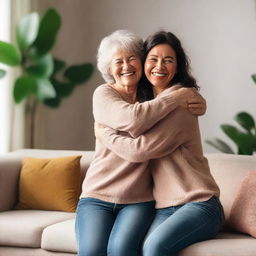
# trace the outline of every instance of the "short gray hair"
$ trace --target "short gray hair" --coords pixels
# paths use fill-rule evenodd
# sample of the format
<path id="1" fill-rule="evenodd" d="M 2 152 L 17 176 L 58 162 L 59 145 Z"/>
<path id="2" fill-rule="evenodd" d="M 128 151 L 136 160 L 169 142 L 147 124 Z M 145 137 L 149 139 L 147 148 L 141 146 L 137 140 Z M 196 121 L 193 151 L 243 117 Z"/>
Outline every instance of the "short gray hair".
<path id="1" fill-rule="evenodd" d="M 113 77 L 109 72 L 109 69 L 111 61 L 113 56 L 118 50 L 123 49 L 133 52 L 133 53 L 142 57 L 143 44 L 143 40 L 132 32 L 127 30 L 118 30 L 103 38 L 98 48 L 97 59 L 97 65 L 98 69 L 101 73 L 104 80 L 108 83 L 114 83 L 115 81 Z"/>

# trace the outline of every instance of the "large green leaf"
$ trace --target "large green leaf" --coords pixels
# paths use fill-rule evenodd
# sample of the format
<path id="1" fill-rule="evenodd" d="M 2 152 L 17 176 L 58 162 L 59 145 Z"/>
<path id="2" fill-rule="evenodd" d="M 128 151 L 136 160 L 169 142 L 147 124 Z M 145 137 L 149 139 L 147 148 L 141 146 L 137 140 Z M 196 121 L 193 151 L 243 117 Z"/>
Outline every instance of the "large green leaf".
<path id="1" fill-rule="evenodd" d="M 6 75 L 6 71 L 1 69 L 0 70 L 0 79 L 4 77 Z"/>
<path id="2" fill-rule="evenodd" d="M 250 155 L 253 153 L 256 143 L 256 137 L 253 135 L 244 133 L 240 131 L 235 127 L 231 125 L 221 125 L 221 128 L 228 137 L 232 140 L 233 140 L 239 149 L 239 151 L 243 152 L 243 154 L 247 154 Z"/>
<path id="3" fill-rule="evenodd" d="M 75 65 L 70 67 L 64 72 L 64 76 L 69 79 L 70 82 L 76 85 L 79 84 L 81 84 L 88 80 L 91 76 L 94 68 L 92 64 L 83 64 L 79 65 Z"/>
<path id="4" fill-rule="evenodd" d="M 37 60 L 35 60 L 33 65 L 32 65 L 25 69 L 27 73 L 40 78 L 40 77 L 49 78 L 51 75 L 53 71 L 53 60 L 51 54 L 48 54 Z"/>
<path id="5" fill-rule="evenodd" d="M 61 18 L 59 14 L 53 9 L 48 9 L 44 16 L 43 17 L 40 23 L 38 35 L 33 45 L 38 55 L 43 55 L 49 52 L 53 46 L 54 45 L 57 34 L 61 26 Z"/>
<path id="6" fill-rule="evenodd" d="M 39 15 L 36 13 L 32 13 L 23 17 L 17 25 L 16 32 L 16 38 L 18 45 L 21 50 L 22 51 L 26 50 L 28 47 L 32 45 L 36 38 L 38 33 L 39 25 Z"/>
<path id="7" fill-rule="evenodd" d="M 57 73 L 63 69 L 64 69 L 64 68 L 66 65 L 66 63 L 62 60 L 55 58 L 53 58 L 54 67 L 53 74 L 53 75 Z"/>
<path id="8" fill-rule="evenodd" d="M 49 80 L 45 78 L 36 78 L 37 82 L 37 88 L 36 95 L 38 99 L 39 100 L 43 102 L 46 99 L 54 98 L 56 95 L 56 94 L 55 90 L 53 86 Z"/>
<path id="9" fill-rule="evenodd" d="M 20 102 L 33 94 L 35 94 L 37 90 L 37 82 L 35 78 L 31 76 L 22 76 L 15 81 L 13 93 L 15 102 L 17 103 L 21 103 Z"/>
<path id="10" fill-rule="evenodd" d="M 230 146 L 220 139 L 216 138 L 212 140 L 206 140 L 205 142 L 210 145 L 214 147 L 220 151 L 226 153 L 231 154 L 235 154 L 235 153 L 231 148 Z"/>
<path id="11" fill-rule="evenodd" d="M 256 83 L 256 74 L 254 74 L 251 76 L 254 82 Z"/>
<path id="12" fill-rule="evenodd" d="M 46 99 L 43 103 L 47 106 L 52 108 L 56 108 L 60 106 L 61 100 L 59 97 L 57 97 L 50 99 Z"/>
<path id="13" fill-rule="evenodd" d="M 11 44 L 6 42 L 0 41 L 0 62 L 11 66 L 16 66 L 20 64 L 21 62 L 21 57 L 20 53 L 16 48 L 15 46 Z"/>
<path id="14" fill-rule="evenodd" d="M 255 130 L 255 123 L 254 119 L 249 113 L 245 112 L 241 112 L 239 113 L 235 116 L 235 120 L 245 129 L 249 132 L 251 132 L 254 128 Z"/>
<path id="15" fill-rule="evenodd" d="M 56 93 L 58 96 L 59 97 L 68 97 L 72 93 L 74 89 L 74 85 L 69 82 L 61 82 L 57 80 L 54 78 L 52 78 L 51 81 L 56 91 Z"/>

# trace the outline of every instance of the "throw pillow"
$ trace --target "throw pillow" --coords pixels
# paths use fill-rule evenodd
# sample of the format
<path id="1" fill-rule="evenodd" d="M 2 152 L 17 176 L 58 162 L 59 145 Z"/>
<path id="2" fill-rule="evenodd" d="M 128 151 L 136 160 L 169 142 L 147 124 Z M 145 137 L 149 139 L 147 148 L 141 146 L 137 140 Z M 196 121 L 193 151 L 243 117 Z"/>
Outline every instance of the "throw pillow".
<path id="1" fill-rule="evenodd" d="M 236 230 L 240 232 L 249 234 L 252 236 L 256 237 L 256 180 L 256 171 L 251 171 L 246 174 L 241 184 L 231 209 L 231 213 L 227 223 L 231 228 Z"/>
<path id="2" fill-rule="evenodd" d="M 80 160 L 81 156 L 71 156 L 69 157 L 53 158 L 49 159 L 29 158 L 24 159 L 20 175 L 19 186 L 19 201 L 16 209 L 33 209 L 50 210 L 74 212 L 75 211 L 81 190 L 81 179 Z"/>

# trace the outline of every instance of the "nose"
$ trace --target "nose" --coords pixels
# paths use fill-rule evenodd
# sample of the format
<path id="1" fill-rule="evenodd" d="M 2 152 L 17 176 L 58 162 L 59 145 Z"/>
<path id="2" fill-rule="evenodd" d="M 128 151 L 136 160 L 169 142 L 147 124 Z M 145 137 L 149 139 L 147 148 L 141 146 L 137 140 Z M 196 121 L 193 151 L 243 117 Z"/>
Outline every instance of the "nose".
<path id="1" fill-rule="evenodd" d="M 158 60 L 156 64 L 156 67 L 159 69 L 161 69 L 163 65 L 161 64 L 163 64 L 162 60 Z"/>
<path id="2" fill-rule="evenodd" d="M 128 69 L 130 66 L 131 65 L 129 61 L 124 61 L 123 63 L 123 67 L 124 69 Z"/>

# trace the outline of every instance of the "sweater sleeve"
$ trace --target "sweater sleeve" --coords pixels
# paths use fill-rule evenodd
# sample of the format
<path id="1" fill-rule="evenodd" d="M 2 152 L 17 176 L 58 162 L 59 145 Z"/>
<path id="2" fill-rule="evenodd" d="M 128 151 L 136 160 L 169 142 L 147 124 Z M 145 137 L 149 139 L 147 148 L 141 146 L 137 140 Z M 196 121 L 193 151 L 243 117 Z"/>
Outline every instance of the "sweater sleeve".
<path id="1" fill-rule="evenodd" d="M 193 135 L 193 131 L 191 127 L 195 127 L 194 124 L 197 123 L 197 118 L 191 114 L 186 110 L 178 108 L 172 112 L 165 118 L 156 124 L 154 127 L 144 134 L 136 138 L 119 135 L 118 132 L 110 128 L 106 128 L 102 139 L 103 144 L 120 157 L 130 162 L 143 162 L 152 159 L 160 158 L 172 153 L 176 149 L 180 146 L 190 142 L 191 138 Z"/>
<path id="2" fill-rule="evenodd" d="M 177 104 L 174 98 L 171 94 L 171 90 L 167 89 L 156 98 L 147 102 L 131 104 L 123 100 L 119 93 L 111 87 L 105 84 L 98 87 L 95 91 L 93 97 L 93 113 L 95 121 L 99 123 L 117 130 L 128 132 L 132 137 L 136 137 L 142 134 L 149 129 L 154 125 L 177 107 Z"/>

